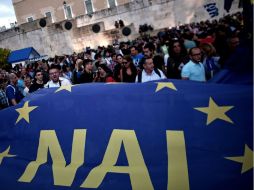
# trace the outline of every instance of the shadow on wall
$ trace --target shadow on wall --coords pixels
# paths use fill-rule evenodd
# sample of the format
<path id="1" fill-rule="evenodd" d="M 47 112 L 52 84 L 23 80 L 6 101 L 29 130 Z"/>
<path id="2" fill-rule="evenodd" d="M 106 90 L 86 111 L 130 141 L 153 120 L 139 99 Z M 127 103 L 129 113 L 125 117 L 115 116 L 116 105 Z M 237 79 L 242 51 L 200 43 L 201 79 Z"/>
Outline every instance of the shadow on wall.
<path id="1" fill-rule="evenodd" d="M 173 9 L 174 11 L 175 23 L 176 25 L 180 25 L 186 23 L 195 22 L 196 20 L 196 11 L 201 8 L 203 8 L 204 2 L 204 0 L 181 0 L 179 1 L 174 1 Z"/>

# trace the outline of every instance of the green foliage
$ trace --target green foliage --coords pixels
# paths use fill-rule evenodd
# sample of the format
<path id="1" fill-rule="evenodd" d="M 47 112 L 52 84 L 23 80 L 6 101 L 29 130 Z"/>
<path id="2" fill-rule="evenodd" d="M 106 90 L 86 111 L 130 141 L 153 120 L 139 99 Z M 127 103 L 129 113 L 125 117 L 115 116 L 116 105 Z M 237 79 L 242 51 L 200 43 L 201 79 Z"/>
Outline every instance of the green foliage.
<path id="1" fill-rule="evenodd" d="M 7 61 L 9 55 L 11 51 L 8 49 L 6 49 L 0 48 L 0 68 L 5 68 L 9 66 L 8 62 Z"/>

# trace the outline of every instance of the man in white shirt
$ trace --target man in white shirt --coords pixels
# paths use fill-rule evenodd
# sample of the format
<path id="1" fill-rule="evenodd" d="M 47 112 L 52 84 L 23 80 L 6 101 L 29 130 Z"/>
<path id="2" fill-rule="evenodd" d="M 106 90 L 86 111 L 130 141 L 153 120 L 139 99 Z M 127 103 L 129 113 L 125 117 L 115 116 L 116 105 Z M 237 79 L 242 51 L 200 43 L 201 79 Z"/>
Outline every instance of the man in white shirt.
<path id="1" fill-rule="evenodd" d="M 47 88 L 51 88 L 55 87 L 66 86 L 71 85 L 70 81 L 64 78 L 60 77 L 60 66 L 58 65 L 52 65 L 49 71 L 50 81 L 47 82 L 44 87 Z"/>
<path id="2" fill-rule="evenodd" d="M 153 59 L 151 58 L 146 58 L 143 62 L 143 67 L 144 69 L 138 74 L 136 78 L 136 82 L 145 82 L 157 80 L 164 79 L 166 79 L 166 77 L 162 71 L 154 67 Z"/>

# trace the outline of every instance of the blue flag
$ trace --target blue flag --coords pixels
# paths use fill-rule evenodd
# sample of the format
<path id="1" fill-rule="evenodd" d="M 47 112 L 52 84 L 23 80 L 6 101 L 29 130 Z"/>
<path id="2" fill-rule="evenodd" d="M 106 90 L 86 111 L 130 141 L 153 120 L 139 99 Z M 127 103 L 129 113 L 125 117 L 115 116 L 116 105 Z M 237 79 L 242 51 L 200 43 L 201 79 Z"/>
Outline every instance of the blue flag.
<path id="1" fill-rule="evenodd" d="M 253 190 L 253 92 L 252 86 L 244 85 L 216 84 L 173 80 L 137 84 L 109 83 L 89 84 L 39 90 L 25 99 L 19 105 L 0 111 L 0 185 L 3 190 L 31 190 L 38 189 L 61 190 L 68 189 L 135 190 L 205 190 L 228 190 Z"/>
<path id="2" fill-rule="evenodd" d="M 230 11 L 232 4 L 234 0 L 224 0 L 224 11 L 225 9 L 228 13 Z"/>

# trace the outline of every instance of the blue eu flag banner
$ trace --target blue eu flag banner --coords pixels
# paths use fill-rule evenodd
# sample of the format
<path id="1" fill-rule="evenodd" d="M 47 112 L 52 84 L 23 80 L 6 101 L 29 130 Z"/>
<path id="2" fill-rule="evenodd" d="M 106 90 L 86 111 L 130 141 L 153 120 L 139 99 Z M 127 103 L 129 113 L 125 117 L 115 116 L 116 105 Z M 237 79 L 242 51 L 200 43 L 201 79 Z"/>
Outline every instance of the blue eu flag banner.
<path id="1" fill-rule="evenodd" d="M 105 84 L 89 84 L 39 90 L 22 101 L 19 105 L 0 111 L 0 188 L 6 190 L 32 190 L 36 189 L 47 190 L 81 189 L 124 190 L 215 190 L 225 189 L 236 190 L 248 190 L 253 188 L 253 117 L 252 86 L 246 85 L 211 84 L 187 81 L 165 81 L 136 84 L 121 84 L 117 83 Z"/>

